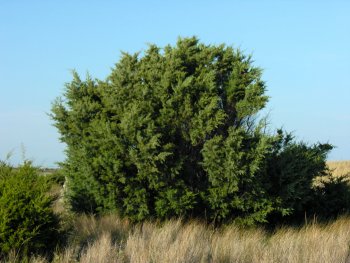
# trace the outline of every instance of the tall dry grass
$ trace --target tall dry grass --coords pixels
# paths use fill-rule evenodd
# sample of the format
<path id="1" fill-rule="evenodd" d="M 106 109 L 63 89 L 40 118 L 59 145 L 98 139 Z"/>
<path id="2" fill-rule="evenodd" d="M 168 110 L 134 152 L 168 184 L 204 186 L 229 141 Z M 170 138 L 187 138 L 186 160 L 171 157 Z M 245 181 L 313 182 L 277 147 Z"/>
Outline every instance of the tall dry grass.
<path id="1" fill-rule="evenodd" d="M 184 224 L 179 220 L 170 221 L 161 226 L 157 226 L 153 224 L 147 223 L 137 227 L 132 232 L 127 239 L 125 249 L 125 261 L 138 263 L 147 262 L 172 262 L 176 263 L 183 262 L 211 262 L 211 240 L 214 232 L 202 224 L 195 222 Z"/>
<path id="2" fill-rule="evenodd" d="M 195 221 L 185 223 L 180 220 L 173 220 L 160 224 L 147 222 L 133 227 L 126 221 L 121 220 L 116 216 L 109 215 L 98 219 L 92 216 L 83 216 L 78 218 L 75 223 L 77 228 L 75 232 L 75 236 L 68 247 L 56 253 L 53 262 L 66 262 L 99 263 L 105 262 L 110 263 L 114 262 L 141 263 L 151 262 L 172 263 L 188 262 L 225 263 L 233 262 L 244 263 L 269 263 L 273 262 L 290 263 L 317 263 L 343 263 L 350 262 L 349 254 L 350 234 L 350 218 L 342 218 L 328 224 L 322 224 L 313 223 L 301 228 L 283 227 L 272 233 L 267 232 L 260 228 L 252 229 L 242 229 L 234 225 L 223 227 L 216 229 Z M 42 257 L 32 258 L 31 262 L 45 262 Z"/>
<path id="3" fill-rule="evenodd" d="M 116 262 L 116 257 L 119 253 L 118 248 L 127 238 L 131 229 L 131 225 L 128 220 L 121 219 L 118 216 L 110 214 L 102 217 L 96 217 L 92 215 L 83 215 L 74 217 L 69 224 L 71 229 L 68 238 L 68 246 L 65 250 L 55 253 L 54 262 L 63 262 L 67 263 L 72 262 L 97 262 L 95 263 L 104 262 Z"/>
<path id="4" fill-rule="evenodd" d="M 271 235 L 260 229 L 243 230 L 233 225 L 217 230 L 213 230 L 195 222 L 182 225 L 177 221 L 168 223 L 158 229 L 148 225 L 146 229 L 139 229 L 129 236 L 125 249 L 127 258 L 126 262 L 204 262 L 270 262 L 284 262 L 288 263 L 305 262 L 347 262 L 350 237 L 350 219 L 343 219 L 325 226 L 315 224 L 299 229 L 283 228 Z"/>
<path id="5" fill-rule="evenodd" d="M 120 257 L 118 247 L 115 243 L 114 245 L 111 238 L 111 234 L 107 232 L 105 232 L 101 234 L 101 235 L 96 241 L 88 245 L 87 247 L 82 253 L 80 257 L 80 262 L 83 263 L 109 263 L 118 262 Z"/>

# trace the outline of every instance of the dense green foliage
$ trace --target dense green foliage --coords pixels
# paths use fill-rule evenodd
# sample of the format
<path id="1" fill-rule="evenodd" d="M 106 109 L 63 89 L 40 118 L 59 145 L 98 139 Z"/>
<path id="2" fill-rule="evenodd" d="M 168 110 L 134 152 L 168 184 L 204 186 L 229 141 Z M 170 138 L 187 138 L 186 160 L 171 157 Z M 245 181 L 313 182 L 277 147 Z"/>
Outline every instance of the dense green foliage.
<path id="1" fill-rule="evenodd" d="M 30 162 L 26 162 L 18 168 L 13 168 L 2 161 L 0 164 L 0 257 L 6 255 L 11 249 L 23 255 L 48 249 L 55 241 L 56 236 L 57 220 L 51 209 L 51 205 L 54 198 L 48 195 L 49 186 L 43 176 L 39 176 L 37 169 L 32 166 Z"/>
<path id="2" fill-rule="evenodd" d="M 67 144 L 67 158 L 63 166 L 68 186 L 67 195 L 74 211 L 101 212 L 116 210 L 122 215 L 138 221 L 148 218 L 167 218 L 175 216 L 198 217 L 211 221 L 222 222 L 234 220 L 246 224 L 265 223 L 270 215 L 286 215 L 306 209 L 312 195 L 312 182 L 315 177 L 325 175 L 325 161 L 327 153 L 332 147 L 327 144 L 308 145 L 294 141 L 291 136 L 280 131 L 275 135 L 266 134 L 264 122 L 255 120 L 258 113 L 269 100 L 265 93 L 265 85 L 261 78 L 261 70 L 253 65 L 251 57 L 245 55 L 239 50 L 223 45 L 216 46 L 200 44 L 197 38 L 179 39 L 176 46 L 166 46 L 163 50 L 152 44 L 142 55 L 123 53 L 120 60 L 105 81 L 88 78 L 83 82 L 75 72 L 72 82 L 67 84 L 63 99 L 59 99 L 53 104 L 52 117 L 61 135 L 61 140 Z"/>

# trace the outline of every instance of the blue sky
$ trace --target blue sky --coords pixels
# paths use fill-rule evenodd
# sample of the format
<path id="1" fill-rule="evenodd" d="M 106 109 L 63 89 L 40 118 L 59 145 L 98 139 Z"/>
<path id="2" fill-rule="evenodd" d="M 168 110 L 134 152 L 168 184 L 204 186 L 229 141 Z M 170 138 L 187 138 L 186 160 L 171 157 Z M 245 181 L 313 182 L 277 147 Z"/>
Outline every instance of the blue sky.
<path id="1" fill-rule="evenodd" d="M 95 78 L 104 79 L 118 60 L 121 51 L 134 52 L 146 49 L 149 42 L 160 46 L 174 44 L 179 36 L 185 37 L 195 35 L 208 44 L 226 43 L 253 55 L 255 64 L 264 69 L 263 77 L 267 84 L 270 101 L 264 113 L 268 113 L 271 129 L 282 127 L 289 131 L 293 131 L 297 139 L 310 143 L 329 142 L 337 146 L 328 158 L 334 160 L 346 160 L 350 159 L 350 12 L 350 1 L 275 0 L 221 1 L 190 0 L 164 1 L 40 1 L 0 0 L 0 159 L 4 159 L 8 153 L 12 152 L 12 163 L 18 163 L 22 158 L 22 144 L 25 149 L 25 156 L 41 166 L 54 166 L 56 162 L 64 160 L 64 145 L 59 142 L 59 136 L 48 116 L 52 101 L 63 93 L 64 83 L 71 81 L 71 70 L 75 68 L 84 79 L 87 71 Z"/>

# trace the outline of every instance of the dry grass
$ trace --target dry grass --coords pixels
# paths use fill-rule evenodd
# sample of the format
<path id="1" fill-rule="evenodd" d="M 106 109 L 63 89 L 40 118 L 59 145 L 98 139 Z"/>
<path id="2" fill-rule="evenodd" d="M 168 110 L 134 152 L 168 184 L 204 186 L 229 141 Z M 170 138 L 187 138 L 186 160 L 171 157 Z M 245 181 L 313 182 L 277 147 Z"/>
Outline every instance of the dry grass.
<path id="1" fill-rule="evenodd" d="M 175 263 L 186 262 L 210 262 L 211 238 L 213 232 L 203 225 L 195 222 L 184 224 L 179 220 L 175 221 L 169 221 L 160 227 L 147 223 L 136 228 L 129 236 L 126 242 L 125 252 L 126 262 L 133 262 L 137 263 L 150 262 L 171 262 Z"/>
<path id="2" fill-rule="evenodd" d="M 215 229 L 196 221 L 185 223 L 180 220 L 174 220 L 161 224 L 147 222 L 143 224 L 131 227 L 127 222 L 119 219 L 115 216 L 110 215 L 99 219 L 89 216 L 79 217 L 75 222 L 77 229 L 71 245 L 66 249 L 56 253 L 54 262 L 102 262 L 108 262 L 145 263 L 149 262 L 174 263 L 186 262 L 225 263 L 233 262 L 244 263 L 268 263 L 272 262 L 291 263 L 334 263 L 343 263 L 350 262 L 348 257 L 350 240 L 350 218 L 341 218 L 327 225 L 311 224 L 302 228 L 295 228 L 287 227 L 279 229 L 272 234 L 260 229 L 245 230 L 233 225 Z M 36 257 L 31 262 L 41 263 L 45 262 L 44 258 Z"/>
<path id="3" fill-rule="evenodd" d="M 281 229 L 270 238 L 267 248 L 263 254 L 261 262 L 288 262 L 292 263 L 303 262 L 347 262 L 348 254 L 349 253 L 350 231 L 349 219 L 339 219 L 339 220 L 331 224 L 324 226 L 313 224 L 297 230 L 293 229 Z"/>
<path id="4" fill-rule="evenodd" d="M 80 262 L 83 263 L 109 263 L 118 262 L 119 260 L 119 255 L 118 248 L 114 243 L 113 245 L 110 233 L 102 233 L 100 237 L 94 242 L 88 245 L 88 247 L 83 252 L 80 257 Z"/>
<path id="5" fill-rule="evenodd" d="M 350 184 L 350 161 L 328 161 L 327 164 L 328 167 L 331 172 L 331 174 L 327 176 L 318 177 L 317 176 L 313 182 L 314 187 L 324 187 L 324 184 L 328 183 L 333 180 L 342 178 L 342 181 L 347 182 Z"/>
<path id="6" fill-rule="evenodd" d="M 334 176 L 340 176 L 348 174 L 350 174 L 350 161 L 328 161 L 327 164 L 331 171 Z"/>
<path id="7" fill-rule="evenodd" d="M 53 184 L 49 192 L 49 195 L 53 196 L 55 199 L 55 200 L 52 207 L 55 214 L 61 214 L 65 212 L 66 211 L 64 202 L 63 193 L 63 187 L 57 184 Z"/>
<path id="8" fill-rule="evenodd" d="M 55 254 L 56 259 L 55 262 L 78 262 L 73 260 L 81 259 L 79 262 L 110 262 L 106 257 L 106 261 L 96 261 L 99 259 L 92 256 L 94 251 L 96 252 L 100 250 L 99 255 L 109 255 L 108 258 L 114 258 L 112 251 L 116 250 L 118 246 L 126 240 L 130 232 L 131 226 L 128 220 L 124 220 L 117 216 L 111 214 L 98 218 L 92 215 L 83 215 L 75 217 L 70 224 L 72 229 L 68 239 L 69 247 L 62 252 Z M 103 249 L 107 254 L 102 253 Z"/>

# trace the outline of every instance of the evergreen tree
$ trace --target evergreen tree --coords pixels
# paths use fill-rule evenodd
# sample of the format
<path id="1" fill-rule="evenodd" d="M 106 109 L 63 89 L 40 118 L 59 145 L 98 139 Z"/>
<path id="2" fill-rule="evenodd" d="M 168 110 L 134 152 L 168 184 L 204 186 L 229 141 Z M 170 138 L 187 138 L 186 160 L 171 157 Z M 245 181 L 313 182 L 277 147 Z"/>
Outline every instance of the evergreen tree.
<path id="1" fill-rule="evenodd" d="M 58 99 L 53 105 L 52 116 L 63 140 L 67 145 L 67 158 L 63 165 L 68 179 L 68 196 L 73 209 L 77 211 L 101 212 L 114 210 L 136 221 L 154 217 L 167 218 L 175 216 L 198 217 L 220 222 L 234 220 L 247 224 L 265 222 L 268 215 L 272 213 L 288 214 L 293 208 L 283 205 L 283 194 L 272 192 L 271 185 L 270 165 L 279 155 L 275 154 L 278 138 L 263 133 L 264 125 L 255 121 L 257 113 L 266 105 L 268 98 L 265 94 L 265 84 L 261 78 L 261 69 L 253 65 L 251 57 L 243 54 L 240 50 L 224 45 L 215 46 L 200 43 L 196 37 L 179 39 L 175 47 L 169 45 L 162 49 L 152 44 L 142 55 L 123 53 L 120 60 L 105 81 L 88 78 L 83 82 L 75 72 L 72 82 L 67 84 L 64 99 Z M 316 177 L 317 171 L 308 176 Z"/>

